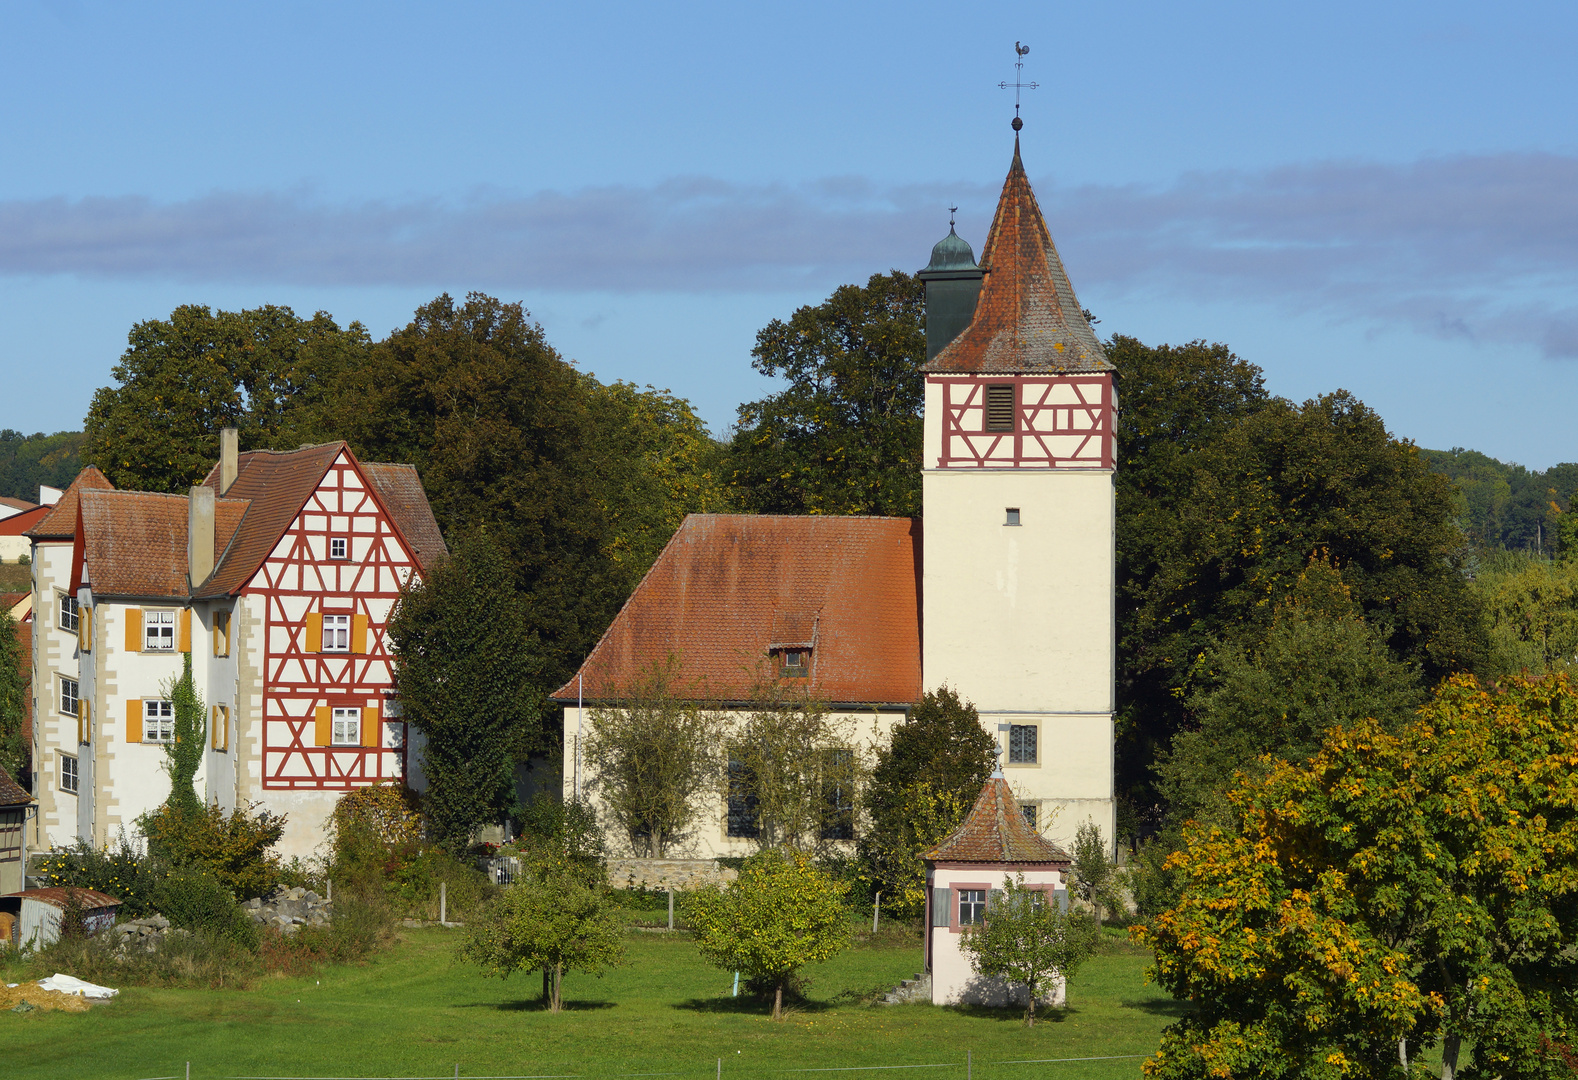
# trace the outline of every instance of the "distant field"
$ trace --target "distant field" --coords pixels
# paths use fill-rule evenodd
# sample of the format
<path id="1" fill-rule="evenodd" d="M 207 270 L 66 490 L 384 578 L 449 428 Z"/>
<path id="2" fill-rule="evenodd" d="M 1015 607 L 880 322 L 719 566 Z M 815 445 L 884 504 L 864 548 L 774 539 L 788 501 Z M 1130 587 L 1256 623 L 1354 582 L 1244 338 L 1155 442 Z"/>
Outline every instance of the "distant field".
<path id="1" fill-rule="evenodd" d="M 564 985 L 568 1011 L 553 1017 L 538 1006 L 539 977 L 490 980 L 451 959 L 457 931 L 407 930 L 404 943 L 365 965 L 326 969 L 318 980 L 267 979 L 251 991 L 124 990 L 118 999 L 84 1014 L 0 1012 L 0 1057 L 7 1078 L 75 1076 L 119 1080 L 182 1076 L 189 1060 L 192 1077 L 436 1077 L 465 1076 L 664 1076 L 714 1078 L 720 1056 L 726 1079 L 784 1078 L 796 1070 L 905 1066 L 904 1075 L 964 1080 L 967 1050 L 980 1080 L 1078 1080 L 1140 1076 L 1139 1059 L 1029 1063 L 1025 1059 L 1095 1058 L 1148 1054 L 1178 1006 L 1141 979 L 1147 957 L 1123 942 L 1088 965 L 1071 988 L 1071 1008 L 1027 1031 L 1014 1013 L 864 1004 L 868 994 L 891 986 L 920 966 L 920 949 L 912 943 L 856 948 L 813 970 L 808 1002 L 777 1025 L 754 1000 L 730 998 L 731 976 L 702 964 L 688 936 L 636 932 L 630 938 L 629 965 L 601 979 L 571 976 Z"/>
<path id="2" fill-rule="evenodd" d="M 13 562 L 0 563 L 0 592 L 25 592 L 31 590 L 31 565 L 20 565 Z"/>

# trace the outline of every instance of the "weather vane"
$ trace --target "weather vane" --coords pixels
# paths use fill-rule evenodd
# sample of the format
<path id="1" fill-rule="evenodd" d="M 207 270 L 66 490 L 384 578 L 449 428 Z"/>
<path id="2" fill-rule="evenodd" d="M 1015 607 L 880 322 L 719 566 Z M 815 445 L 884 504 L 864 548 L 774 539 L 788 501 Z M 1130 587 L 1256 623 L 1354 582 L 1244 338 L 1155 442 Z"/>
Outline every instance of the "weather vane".
<path id="1" fill-rule="evenodd" d="M 1011 126 L 1017 132 L 1024 126 L 1019 116 L 1020 102 L 1020 93 L 1022 89 L 1036 89 L 1039 84 L 1033 81 L 1028 83 L 1022 82 L 1023 57 L 1029 53 L 1029 46 L 1016 41 L 1015 45 L 1016 57 L 1016 77 L 1013 83 L 1005 81 L 999 83 L 999 88 L 1006 89 L 1012 86 L 1015 90 L 1015 116 Z"/>
<path id="2" fill-rule="evenodd" d="M 958 208 L 957 206 L 950 206 L 950 227 L 954 227 L 955 221 L 954 216 Z"/>

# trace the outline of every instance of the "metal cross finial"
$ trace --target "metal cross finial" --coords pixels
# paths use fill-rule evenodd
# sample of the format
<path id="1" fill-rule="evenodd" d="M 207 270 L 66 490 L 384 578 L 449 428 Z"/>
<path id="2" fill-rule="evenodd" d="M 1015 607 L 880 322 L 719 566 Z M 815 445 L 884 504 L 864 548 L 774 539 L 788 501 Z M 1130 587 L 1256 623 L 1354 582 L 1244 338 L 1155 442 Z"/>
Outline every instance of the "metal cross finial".
<path id="1" fill-rule="evenodd" d="M 1006 89 L 1012 86 L 1015 90 L 1015 116 L 1011 126 L 1017 132 L 1022 128 L 1023 124 L 1019 116 L 1020 102 L 1020 93 L 1022 89 L 1036 89 L 1040 85 L 1034 81 L 1027 83 L 1022 81 L 1023 58 L 1030 51 L 1028 46 L 1016 41 L 1015 45 L 1016 57 L 1016 77 L 1013 83 L 1005 81 L 999 83 L 999 88 Z"/>
<path id="2" fill-rule="evenodd" d="M 950 206 L 950 228 L 952 229 L 955 224 L 955 215 L 957 210 L 957 206 Z"/>

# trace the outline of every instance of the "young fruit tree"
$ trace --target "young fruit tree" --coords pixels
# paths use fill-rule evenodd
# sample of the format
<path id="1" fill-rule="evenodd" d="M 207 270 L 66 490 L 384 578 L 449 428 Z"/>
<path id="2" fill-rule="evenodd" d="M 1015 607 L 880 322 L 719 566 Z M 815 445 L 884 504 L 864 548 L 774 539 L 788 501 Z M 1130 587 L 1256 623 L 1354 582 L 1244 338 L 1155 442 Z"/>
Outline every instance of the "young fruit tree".
<path id="1" fill-rule="evenodd" d="M 1195 825 L 1169 862 L 1184 879 L 1177 901 L 1136 932 L 1137 939 L 1155 951 L 1157 982 L 1194 1007 L 1163 1033 L 1161 1048 L 1146 1066 L 1147 1076 L 1386 1077 L 1418 1075 L 1422 1053 L 1438 1046 L 1444 1080 L 1458 1076 L 1571 1077 L 1578 1035 L 1578 998 L 1572 944 L 1578 933 L 1578 688 L 1561 675 L 1508 680 L 1486 689 L 1468 675 L 1448 679 L 1410 725 L 1395 735 L 1372 720 L 1333 730 L 1307 764 L 1274 763 L 1265 777 L 1245 776 L 1232 797 L 1239 824 L 1231 830 Z"/>
<path id="2" fill-rule="evenodd" d="M 751 980 L 771 984 L 774 992 L 772 1020 L 782 1020 L 783 990 L 799 967 L 829 959 L 847 946 L 849 935 L 844 898 L 849 886 L 818 871 L 803 853 L 768 849 L 745 860 L 738 880 L 727 888 L 709 887 L 692 895 L 685 906 L 701 955 L 716 967 L 745 974 Z"/>
<path id="3" fill-rule="evenodd" d="M 1098 926 L 1102 920 L 1102 904 L 1107 895 L 1117 868 L 1115 864 L 1108 856 L 1108 846 L 1101 833 L 1100 827 L 1093 822 L 1087 820 L 1078 827 L 1072 853 L 1074 884 L 1080 898 L 1091 904 Z"/>
<path id="4" fill-rule="evenodd" d="M 605 887 L 589 885 L 577 874 L 526 876 L 504 889 L 500 897 L 468 929 L 468 936 L 459 953 L 461 959 L 480 965 L 487 975 L 505 978 L 516 971 L 541 969 L 545 975 L 545 1000 L 551 1014 L 561 1011 L 563 974 L 574 971 L 597 975 L 624 962 L 624 927 Z"/>
<path id="5" fill-rule="evenodd" d="M 1024 988 L 1026 996 L 1025 1026 L 1034 1026 L 1037 998 L 1052 997 L 1059 983 L 1066 985 L 1095 948 L 1098 931 L 1093 920 L 1063 907 L 1046 891 L 1025 885 L 1022 873 L 1015 879 L 1004 878 L 1002 891 L 994 890 L 982 923 L 967 929 L 960 946 L 970 956 L 973 969 L 982 976 L 1001 979 L 1011 986 Z"/>

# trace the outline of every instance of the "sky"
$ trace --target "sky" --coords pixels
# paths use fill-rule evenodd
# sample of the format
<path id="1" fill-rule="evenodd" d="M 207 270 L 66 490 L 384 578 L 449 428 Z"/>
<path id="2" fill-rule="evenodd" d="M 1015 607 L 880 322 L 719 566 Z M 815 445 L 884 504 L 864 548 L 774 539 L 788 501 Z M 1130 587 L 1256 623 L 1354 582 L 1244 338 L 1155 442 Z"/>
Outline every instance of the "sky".
<path id="1" fill-rule="evenodd" d="M 1578 458 L 1578 64 L 1578 5 L 1567 3 L 1264 2 L 627 4 L 443 3 L 13 3 L 0 6 L 0 428 L 77 430 L 96 388 L 110 385 L 130 327 L 188 302 L 232 310 L 274 303 L 388 334 L 434 295 L 478 290 L 525 304 L 563 355 L 599 377 L 653 385 L 689 397 L 717 435 L 727 433 L 737 405 L 774 389 L 749 363 L 758 329 L 873 273 L 922 268 L 957 204 L 960 233 L 979 250 L 1012 153 L 1014 42 L 1025 42 L 1023 159 L 1081 302 L 1102 320 L 1096 330 L 1154 342 L 1221 341 L 1264 370 L 1269 391 L 1298 401 L 1343 387 L 1370 404 L 1395 434 L 1431 448 L 1468 447 L 1537 469 Z"/>

